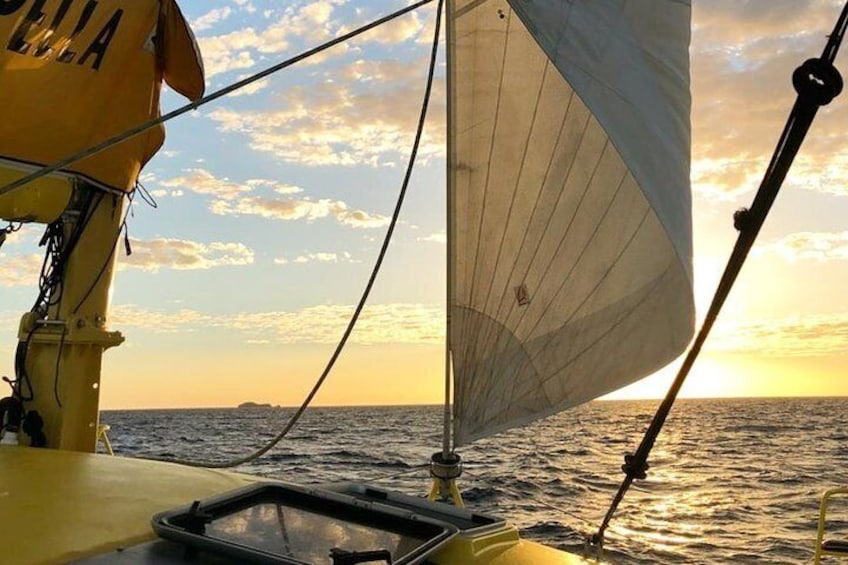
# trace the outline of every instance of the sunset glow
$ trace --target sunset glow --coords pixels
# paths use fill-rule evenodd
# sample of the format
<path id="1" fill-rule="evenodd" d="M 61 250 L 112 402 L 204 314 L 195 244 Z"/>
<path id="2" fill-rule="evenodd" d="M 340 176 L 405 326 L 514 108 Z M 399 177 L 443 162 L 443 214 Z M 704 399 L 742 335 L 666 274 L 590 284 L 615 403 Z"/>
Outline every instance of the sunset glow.
<path id="1" fill-rule="evenodd" d="M 105 355 L 102 408 L 232 406 L 247 400 L 283 405 L 299 404 L 321 371 L 352 312 L 373 265 L 398 192 L 421 101 L 434 4 L 169 124 L 167 144 L 142 173 L 142 181 L 160 206 L 155 210 L 137 201 L 128 228 L 133 255 L 120 257 L 109 324 L 126 335 L 127 343 Z M 682 396 L 692 397 L 848 395 L 848 165 L 848 96 L 844 95 L 822 110 Z M 699 322 L 703 317 L 736 237 L 731 215 L 750 203 L 795 96 L 790 79 L 794 67 L 820 53 L 841 4 L 828 0 L 804 3 L 768 0 L 695 2 L 693 6 L 692 88 L 695 291 Z M 443 395 L 445 272 L 445 102 L 444 65 L 440 65 L 424 140 L 402 219 L 370 303 L 317 404 L 339 405 L 440 403 Z M 268 0 L 212 0 L 180 3 L 197 34 L 207 70 L 209 92 L 406 4 L 395 0 L 275 3 Z M 33 226 L 11 236 L 0 252 L 0 375 L 12 375 L 18 319 L 34 299 L 41 263 L 40 230 Z M 680 361 L 606 398 L 655 398 L 663 395 Z M 162 102 L 166 111 L 184 102 L 171 91 Z M 848 54 L 842 53 L 836 65 L 848 70 Z"/>

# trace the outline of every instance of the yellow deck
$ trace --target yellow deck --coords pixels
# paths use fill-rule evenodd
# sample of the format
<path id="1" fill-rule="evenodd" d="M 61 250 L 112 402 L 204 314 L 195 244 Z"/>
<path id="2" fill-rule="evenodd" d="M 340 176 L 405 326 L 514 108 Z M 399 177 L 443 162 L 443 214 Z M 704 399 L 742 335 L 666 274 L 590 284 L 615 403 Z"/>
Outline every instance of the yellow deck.
<path id="1" fill-rule="evenodd" d="M 66 562 L 134 545 L 155 538 L 149 520 L 156 513 L 246 485 L 259 479 L 250 476 L 149 461 L 54 450 L 2 446 L 0 451 L 0 547 L 4 547 L 3 560 L 18 565 Z M 536 543 L 520 540 L 514 527 L 505 527 L 499 531 L 476 537 L 459 535 L 430 560 L 441 565 L 466 564 L 504 565 L 575 565 L 588 562 L 580 558 Z"/>
<path id="2" fill-rule="evenodd" d="M 3 446 L 0 450 L 0 541 L 7 562 L 22 565 L 32 563 L 61 563 L 135 544 L 155 537 L 149 524 L 153 514 L 217 493 L 247 485 L 251 477 L 155 462 L 54 450 Z"/>

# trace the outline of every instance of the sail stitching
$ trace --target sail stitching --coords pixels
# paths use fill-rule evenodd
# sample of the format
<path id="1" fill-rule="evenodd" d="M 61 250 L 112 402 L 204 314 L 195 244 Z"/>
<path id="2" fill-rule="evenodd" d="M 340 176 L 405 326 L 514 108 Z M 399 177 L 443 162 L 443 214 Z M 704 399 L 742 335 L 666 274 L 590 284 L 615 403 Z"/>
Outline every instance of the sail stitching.
<path id="1" fill-rule="evenodd" d="M 552 209 L 542 233 L 533 252 L 532 258 L 528 261 L 526 276 L 530 271 L 538 256 L 550 227 L 556 210 L 567 193 L 565 189 L 572 177 L 573 167 L 585 145 L 586 139 L 586 134 L 593 122 L 589 114 L 581 136 L 580 144 L 575 152 L 574 158 L 562 183 L 559 195 L 556 204 Z M 558 253 L 563 241 L 568 237 L 575 221 L 581 210 L 609 145 L 609 138 L 606 137 L 603 146 L 593 167 L 592 173 L 586 182 L 582 193 L 554 252 L 553 257 Z M 527 311 L 523 309 L 514 325 L 516 328 L 522 323 Z M 548 264 L 539 280 L 544 279 L 552 264 Z"/>
<path id="2" fill-rule="evenodd" d="M 572 264 L 570 269 L 557 290 L 552 296 L 546 307 L 541 310 L 542 314 L 548 310 L 565 287 L 586 252 L 594 242 L 608 214 L 621 191 L 625 181 L 629 174 L 626 170 L 614 193 L 607 205 L 600 219 L 597 223 L 591 235 Z M 595 176 L 610 147 L 608 139 L 591 178 L 587 184 L 586 194 L 589 191 Z M 568 236 L 568 229 L 561 238 L 553 256 L 557 256 Z M 521 364 L 516 372 L 520 373 L 528 364 L 532 364 L 533 360 L 528 356 Z M 541 313 L 527 333 L 528 336 L 533 333 L 541 320 Z M 544 279 L 552 266 L 549 262 L 541 278 Z M 540 385 L 544 384 L 545 380 L 543 376 L 539 381 Z M 571 222 L 578 216 L 576 210 Z M 511 407 L 512 398 L 510 398 L 507 405 Z M 564 324 L 571 320 L 571 316 Z M 517 329 L 520 322 L 515 325 Z M 512 388 L 514 394 L 515 386 Z M 572 222 L 568 227 L 571 228 Z M 521 320 L 523 321 L 523 314 Z"/>
<path id="3" fill-rule="evenodd" d="M 489 147 L 486 171 L 483 186 L 488 186 L 491 170 L 491 160 L 499 122 L 501 97 L 504 81 L 504 69 L 510 38 L 510 25 L 512 12 L 510 11 L 506 23 L 506 29 L 504 33 L 504 42 L 501 57 L 499 84 L 496 100 L 493 129 L 493 133 Z M 476 246 L 474 255 L 475 259 L 471 276 L 472 281 L 476 280 L 483 222 L 486 214 L 486 205 L 488 193 L 484 189 L 482 207 L 477 227 Z M 462 336 L 462 342 L 467 343 L 470 336 L 479 329 L 478 324 L 471 322 L 466 325 Z M 475 288 L 472 284 L 468 305 L 474 304 Z"/>
<path id="4" fill-rule="evenodd" d="M 541 240 L 548 231 L 555 211 L 564 195 L 564 191 L 562 187 L 566 186 L 571 177 L 577 158 L 584 146 L 588 129 L 591 122 L 591 117 L 588 113 L 580 133 L 577 145 L 573 153 L 572 158 L 562 182 L 557 199 L 557 204 L 551 208 L 540 236 Z M 473 378 L 474 375 L 468 374 L 463 383 L 466 387 L 471 386 L 466 390 L 470 394 L 474 394 L 476 389 L 481 388 L 480 379 Z M 568 117 L 575 94 L 573 89 L 569 101 L 569 111 L 567 114 L 562 126 L 564 129 Z M 540 246 L 540 242 L 534 250 L 528 265 L 532 265 L 538 253 Z M 485 404 L 491 396 L 493 390 L 491 389 L 484 391 L 485 401 L 481 404 Z M 534 205 L 534 216 L 537 209 L 543 190 L 537 194 L 537 199 Z M 478 370 L 476 365 L 473 369 L 475 375 Z M 462 358 L 467 365 L 467 355 Z M 523 249 L 527 234 L 525 232 L 525 241 L 522 242 Z M 585 189 L 580 202 L 586 194 Z M 466 323 L 466 328 L 472 324 Z M 471 310 L 471 303 L 467 306 Z M 511 305 L 509 312 L 511 312 L 512 307 Z M 467 346 L 464 352 L 467 353 Z M 466 338 L 468 332 L 465 332 Z"/>
<path id="5" fill-rule="evenodd" d="M 507 213 L 507 224 L 502 231 L 493 272 L 496 273 L 501 259 L 507 232 L 511 215 L 515 202 L 524 169 L 525 160 L 533 133 L 537 122 L 538 111 L 547 74 L 551 62 L 545 56 L 545 63 L 537 94 L 530 126 L 523 144 L 523 152 L 513 189 L 509 207 Z M 472 357 L 479 358 L 481 348 L 485 352 L 492 333 L 492 329 L 496 325 L 489 325 L 488 329 L 481 331 L 483 339 L 478 335 L 474 342 Z M 487 312 L 492 291 L 495 281 L 494 275 L 490 281 L 482 309 Z"/>
<path id="6" fill-rule="evenodd" d="M 547 184 L 551 171 L 554 160 L 553 156 L 559 153 L 562 140 L 562 136 L 568 122 L 571 106 L 575 96 L 574 90 L 572 88 L 566 107 L 565 113 L 561 122 L 555 143 L 552 152 L 552 157 L 548 162 L 539 190 L 536 193 L 534 203 L 529 216 L 531 226 L 539 210 L 539 204 L 542 196 L 545 192 L 544 188 Z M 525 247 L 530 230 L 524 230 L 521 242 L 518 246 L 517 257 Z M 516 260 L 512 264 L 510 272 L 506 279 L 507 282 L 513 280 L 515 270 L 518 265 L 518 261 L 516 256 Z M 504 315 L 508 317 L 511 313 L 515 304 L 511 301 L 507 301 L 508 308 Z M 502 319 L 503 301 L 495 314 L 495 319 Z M 566 175 L 568 176 L 576 158 L 577 150 L 570 161 Z M 578 143 L 578 151 L 588 124 L 588 116 L 587 121 L 584 127 L 580 143 Z M 549 225 L 553 210 L 552 208 L 545 225 Z M 541 234 L 543 236 L 547 229 L 546 227 Z"/>
<path id="7" fill-rule="evenodd" d="M 636 303 L 621 315 L 619 319 L 612 323 L 609 328 L 563 365 L 555 370 L 550 377 L 554 379 L 554 375 L 562 371 L 618 328 L 623 323 L 637 312 L 661 287 L 668 274 L 676 265 L 672 262 L 666 268 L 657 278 L 650 283 L 650 287 Z M 563 394 L 563 400 L 551 405 L 549 409 L 542 413 L 542 417 L 555 413 L 566 407 L 573 405 L 573 400 L 564 400 L 570 397 L 574 386 Z M 518 422 L 503 423 L 498 429 L 504 429 L 533 420 L 523 419 Z M 497 415 L 493 415 L 483 422 L 483 428 L 490 422 L 499 420 Z M 646 210 L 642 223 L 647 219 L 649 210 Z M 540 381 L 540 389 L 543 389 L 542 384 L 548 380 Z M 471 438 L 476 438 L 476 434 L 471 434 Z"/>
<path id="8" fill-rule="evenodd" d="M 603 214 L 594 229 L 589 239 L 580 252 L 578 256 L 574 261 L 569 271 L 556 291 L 552 296 L 548 304 L 544 310 L 549 309 L 566 287 L 566 284 L 571 278 L 588 249 L 596 242 L 596 236 L 601 230 L 605 222 L 610 211 L 615 204 L 623 186 L 628 178 L 632 178 L 628 171 L 625 172 Z M 644 216 L 638 225 L 636 230 L 627 244 L 620 252 L 609 268 L 599 280 L 598 284 L 604 280 L 609 273 L 609 269 L 613 268 L 621 258 L 623 253 L 632 242 L 632 237 L 634 237 L 644 221 Z M 597 288 L 597 285 L 587 295 L 562 324 L 563 326 L 569 323 Z M 536 324 L 529 330 L 528 334 L 533 334 L 542 318 L 537 318 Z"/>
<path id="9" fill-rule="evenodd" d="M 550 174 L 551 168 L 560 143 L 575 91 L 571 90 L 563 116 L 558 129 L 555 141 L 552 145 L 543 177 L 536 192 L 533 205 L 529 212 L 528 217 L 532 226 L 532 219 L 536 216 L 540 199 Z M 544 87 L 549 78 L 548 73 L 552 62 L 545 56 L 546 64 L 536 101 L 534 110 L 533 121 L 524 146 L 521 169 L 516 179 L 509 211 L 511 215 L 522 177 L 525 159 L 531 145 L 530 140 L 537 124 L 536 120 L 539 106 L 543 97 Z M 509 272 L 503 282 L 502 291 L 506 292 L 510 285 L 518 262 L 520 251 L 524 248 L 530 229 L 524 229 L 521 237 L 521 241 L 516 248 L 518 252 L 514 253 Z M 501 297 L 500 301 L 493 310 L 493 319 L 500 320 L 504 305 L 508 306 L 507 315 L 515 306 L 515 302 L 511 300 L 503 300 L 503 293 L 496 294 L 496 298 Z M 497 272 L 501 261 L 506 232 L 502 236 L 495 265 L 494 272 Z M 486 312 L 490 312 L 491 293 L 494 287 L 495 278 L 493 278 L 483 307 Z M 483 339 L 477 341 L 485 346 L 484 351 L 488 348 L 493 333 L 490 326 Z M 523 285 L 517 288 L 527 288 Z M 521 300 L 518 305 L 522 305 Z"/>
<path id="10" fill-rule="evenodd" d="M 507 221 L 511 218 L 516 199 L 524 171 L 524 167 L 531 139 L 537 123 L 538 111 L 542 97 L 542 93 L 550 65 L 550 59 L 546 59 L 533 110 L 532 120 L 523 144 L 523 151 L 515 181 L 513 188 L 509 206 L 507 212 Z M 502 256 L 505 240 L 508 229 L 504 229 L 501 235 L 493 271 L 497 272 Z M 489 303 L 494 282 L 494 277 L 487 288 L 486 298 L 483 303 L 485 308 Z"/>
<path id="11" fill-rule="evenodd" d="M 636 238 L 638 234 L 644 226 L 646 221 L 649 216 L 650 206 L 647 206 L 639 224 L 619 254 L 592 290 L 584 299 L 578 307 L 569 318 L 565 321 L 563 325 L 569 323 L 577 313 L 602 284 L 606 278 L 618 264 Z M 595 345 L 599 341 L 621 323 L 622 319 L 611 325 L 609 329 L 601 334 L 592 344 L 586 347 L 573 356 L 562 366 L 553 371 L 551 376 L 542 380 L 545 382 L 563 370 Z M 543 351 L 546 346 L 552 341 L 553 337 L 549 337 L 546 343 L 539 351 Z M 629 316 L 629 311 L 624 317 Z M 665 273 L 671 267 L 667 267 Z M 655 280 L 660 280 L 660 276 Z"/>
<path id="12" fill-rule="evenodd" d="M 466 359 L 468 352 L 468 341 L 465 334 L 465 320 L 460 325 L 460 331 L 453 335 L 461 334 L 458 341 L 462 348 L 455 356 L 461 359 Z M 470 114 L 472 117 L 476 116 L 477 104 L 477 100 L 476 96 L 470 96 Z M 473 49 L 475 53 L 477 52 L 479 33 L 466 33 L 463 37 L 471 36 L 473 43 Z M 466 208 L 470 197 L 468 188 L 470 184 L 470 174 L 469 181 L 465 183 L 465 189 L 463 192 Z M 478 121 L 469 126 L 466 130 L 462 130 L 463 134 L 472 130 L 480 126 L 485 121 Z M 453 301 L 458 303 L 456 281 L 452 281 L 452 289 L 454 294 Z M 476 75 L 477 69 L 477 57 L 473 57 L 471 61 L 473 68 L 472 72 Z M 455 238 L 453 242 L 448 242 L 452 247 L 452 251 L 455 257 L 457 250 L 457 241 Z M 463 281 L 467 279 L 467 266 L 464 266 L 462 274 Z M 454 368 L 455 376 L 454 375 L 455 384 L 458 383 L 457 374 L 457 367 L 455 364 Z M 458 395 L 455 391 L 455 397 L 457 397 L 457 401 L 461 402 L 463 395 Z M 456 200 L 458 191 L 455 186 L 453 196 Z M 455 263 L 453 266 L 455 278 L 457 271 Z M 475 12 L 473 14 L 475 18 L 479 17 L 479 13 Z M 451 221 L 456 225 L 456 219 L 452 217 Z M 454 229 L 453 233 L 458 235 L 458 230 Z M 451 305 L 446 305 L 450 309 Z M 452 327 L 457 327 L 456 323 Z M 453 328 L 450 332 L 453 334 Z"/>
<path id="13" fill-rule="evenodd" d="M 619 253 L 593 287 L 576 306 L 566 320 L 563 321 L 562 326 L 569 324 L 578 314 L 599 289 L 606 279 L 615 268 L 628 250 L 644 224 L 650 209 L 650 204 L 646 203 L 646 209 L 632 234 L 629 237 L 626 243 L 619 252 Z M 564 290 L 564 286 L 558 290 L 556 295 L 553 300 Z M 546 343 L 545 347 L 553 340 L 552 336 Z"/>
<path id="14" fill-rule="evenodd" d="M 582 208 L 599 168 L 604 155 L 609 144 L 609 137 L 604 140 L 604 147 L 599 153 L 598 158 L 592 170 L 592 174 L 586 183 L 579 200 L 560 240 L 554 253 L 554 257 L 558 253 L 559 249 L 569 234 L 576 218 Z M 581 137 L 580 144 L 574 154 L 574 159 L 569 167 L 568 173 L 562 183 L 559 198 L 557 198 L 557 207 L 566 193 L 565 189 L 573 171 L 573 165 L 576 161 L 586 139 L 586 133 L 592 121 L 590 117 L 588 117 Z M 553 218 L 556 207 L 554 207 L 543 232 L 533 252 L 533 257 L 527 265 L 528 272 L 534 263 L 550 226 L 551 219 Z M 523 322 L 528 309 L 522 309 L 514 325 L 512 325 L 513 329 L 517 329 Z M 514 379 L 507 402 L 511 405 L 518 379 Z M 539 280 L 544 279 L 551 265 L 550 262 Z"/>
<path id="15" fill-rule="evenodd" d="M 557 155 L 565 126 L 568 121 L 569 114 L 575 93 L 571 88 L 565 112 L 558 131 L 556 140 L 551 151 L 552 155 L 548 162 L 543 179 L 537 192 L 532 210 L 529 216 L 531 219 L 535 217 L 538 209 L 539 202 L 544 191 L 544 187 L 550 174 L 552 164 L 554 160 L 553 155 Z M 497 325 L 494 324 L 489 326 L 482 339 L 477 339 L 476 343 L 483 344 L 483 351 L 487 351 L 493 337 L 496 350 L 498 349 L 497 345 L 500 340 L 504 339 L 502 333 L 497 332 Z M 521 243 L 518 247 L 519 252 L 516 256 L 516 260 L 512 263 L 509 275 L 505 280 L 506 288 L 508 288 L 510 282 L 513 278 L 518 262 L 518 255 L 520 255 L 520 250 L 524 248 L 528 235 L 529 230 L 525 230 L 523 234 Z M 493 320 L 497 320 L 501 319 L 500 314 L 505 303 L 508 305 L 506 315 L 509 316 L 515 307 L 515 301 L 510 299 L 505 301 L 502 299 Z M 575 153 L 572 157 L 567 174 L 570 174 L 571 168 L 576 160 L 576 155 L 582 145 L 582 134 L 581 137 L 581 143 Z M 550 60 L 546 58 L 545 78 L 547 78 L 547 71 L 550 65 Z M 516 187 L 513 193 L 513 199 L 517 191 L 518 184 L 520 181 L 520 177 L 516 179 Z M 528 149 L 530 136 L 528 134 L 528 141 L 525 145 L 525 155 Z M 547 221 L 546 225 L 549 225 L 553 213 L 552 209 Z M 503 243 L 502 239 L 496 270 L 500 260 L 500 255 Z M 488 311 L 489 296 L 483 308 Z M 491 374 L 491 369 L 486 369 L 481 372 Z M 493 357 L 489 355 L 489 366 L 493 361 Z M 475 362 L 475 369 L 479 374 L 480 370 Z M 588 118 L 583 131 L 585 135 Z M 537 98 L 537 108 L 539 101 L 541 96 Z M 543 237 L 547 229 L 542 232 Z M 544 77 L 542 87 L 544 86 Z"/>

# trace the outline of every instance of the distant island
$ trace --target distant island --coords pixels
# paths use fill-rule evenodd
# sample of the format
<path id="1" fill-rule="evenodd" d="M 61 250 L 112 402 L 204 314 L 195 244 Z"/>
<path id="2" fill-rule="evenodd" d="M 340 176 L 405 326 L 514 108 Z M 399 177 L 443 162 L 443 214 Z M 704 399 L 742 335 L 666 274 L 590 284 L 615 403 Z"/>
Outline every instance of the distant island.
<path id="1" fill-rule="evenodd" d="M 244 402 L 240 404 L 239 403 L 238 408 L 270 408 L 274 407 L 270 404 L 266 403 Z"/>

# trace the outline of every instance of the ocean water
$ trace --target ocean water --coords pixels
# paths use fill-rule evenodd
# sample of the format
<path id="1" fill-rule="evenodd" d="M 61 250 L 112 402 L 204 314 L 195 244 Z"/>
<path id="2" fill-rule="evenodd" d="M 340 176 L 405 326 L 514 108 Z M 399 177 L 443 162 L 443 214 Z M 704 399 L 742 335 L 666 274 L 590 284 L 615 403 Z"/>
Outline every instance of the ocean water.
<path id="1" fill-rule="evenodd" d="M 793 564 L 812 562 L 821 492 L 831 487 L 848 485 L 848 399 L 748 399 L 744 400 L 680 400 L 675 407 L 651 455 L 648 480 L 637 482 L 625 498 L 607 533 L 605 559 L 612 563 L 748 563 Z M 584 537 L 596 530 L 623 476 L 620 470 L 623 455 L 635 450 L 658 401 L 592 402 L 518 430 L 507 432 L 458 450 L 467 466 L 459 484 L 467 504 L 476 510 L 506 517 L 520 528 L 524 537 L 576 552 L 584 551 Z M 308 411 L 289 437 L 264 458 L 236 470 L 301 483 L 348 481 L 370 482 L 414 495 L 425 495 L 430 485 L 424 465 L 440 446 L 441 408 L 436 406 L 319 408 Z M 277 433 L 293 410 L 277 409 L 235 409 L 104 411 L 101 422 L 111 425 L 110 437 L 116 452 L 128 456 L 165 456 L 213 460 L 229 459 L 249 452 Z M 835 505 L 829 528 L 848 536 L 848 500 Z"/>

